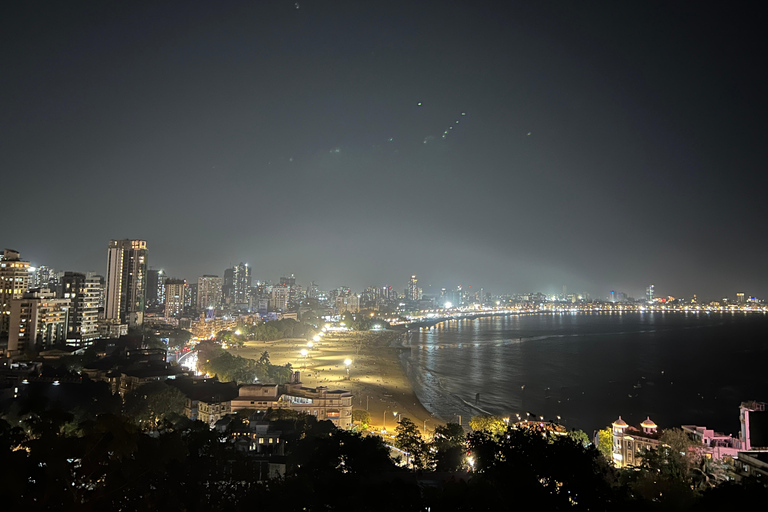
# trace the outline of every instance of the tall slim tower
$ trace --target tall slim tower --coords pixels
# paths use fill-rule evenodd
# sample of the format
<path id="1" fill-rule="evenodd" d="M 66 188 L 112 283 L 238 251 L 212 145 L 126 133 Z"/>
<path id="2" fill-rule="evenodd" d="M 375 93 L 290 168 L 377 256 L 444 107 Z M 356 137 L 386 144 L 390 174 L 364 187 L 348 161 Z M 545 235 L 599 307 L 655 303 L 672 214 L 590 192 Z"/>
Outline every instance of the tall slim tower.
<path id="1" fill-rule="evenodd" d="M 116 319 L 130 327 L 143 326 L 143 318 L 146 296 L 147 246 L 146 240 L 124 240 L 110 240 L 108 248 L 108 257 L 106 287 L 105 314 L 105 319 Z"/>
<path id="2" fill-rule="evenodd" d="M 418 280 L 416 275 L 411 275 L 408 286 L 407 291 L 407 299 L 411 300 L 416 301 L 420 299 L 420 292 L 419 288 L 417 284 Z"/>

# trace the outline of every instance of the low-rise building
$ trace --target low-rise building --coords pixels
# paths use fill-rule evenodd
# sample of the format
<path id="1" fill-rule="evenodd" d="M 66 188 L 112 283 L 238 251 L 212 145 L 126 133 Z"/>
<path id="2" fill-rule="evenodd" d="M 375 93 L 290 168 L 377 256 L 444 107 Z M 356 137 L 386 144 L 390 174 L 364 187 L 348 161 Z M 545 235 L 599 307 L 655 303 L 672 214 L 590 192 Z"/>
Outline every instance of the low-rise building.
<path id="1" fill-rule="evenodd" d="M 621 468 L 635 466 L 639 466 L 642 461 L 642 456 L 645 451 L 658 448 L 660 442 L 656 424 L 649 417 L 642 422 L 639 429 L 629 426 L 620 416 L 612 425 L 613 444 L 612 455 L 613 462 L 616 467 Z"/>
<path id="2" fill-rule="evenodd" d="M 733 436 L 717 432 L 702 426 L 688 425 L 682 425 L 682 429 L 697 446 L 706 458 L 718 461 L 730 458 L 732 459 L 737 457 L 740 450 L 742 449 L 740 440 L 732 437 Z"/>
<path id="3" fill-rule="evenodd" d="M 232 401 L 232 410 L 251 409 L 258 411 L 265 411 L 269 409 L 286 409 L 314 416 L 319 420 L 330 420 L 335 426 L 346 429 L 352 427 L 352 393 L 345 390 L 331 390 L 324 386 L 313 388 L 303 387 L 300 381 L 298 372 L 295 372 L 292 383 L 280 386 L 272 384 L 256 384 L 240 386 L 237 398 Z"/>
<path id="4" fill-rule="evenodd" d="M 194 421 L 201 421 L 213 428 L 217 422 L 232 412 L 232 400 L 238 397 L 238 388 L 235 382 L 223 383 L 215 379 L 185 379 L 179 380 L 174 383 L 187 397 L 187 401 L 185 405 L 185 416 Z"/>

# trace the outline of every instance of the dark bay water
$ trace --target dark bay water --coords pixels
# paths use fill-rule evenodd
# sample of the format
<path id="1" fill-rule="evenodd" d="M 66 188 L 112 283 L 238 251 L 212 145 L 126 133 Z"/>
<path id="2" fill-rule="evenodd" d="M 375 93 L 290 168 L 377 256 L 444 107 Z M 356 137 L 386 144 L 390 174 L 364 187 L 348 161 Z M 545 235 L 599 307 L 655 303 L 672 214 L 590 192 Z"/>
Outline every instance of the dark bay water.
<path id="1" fill-rule="evenodd" d="M 465 427 L 471 416 L 486 413 L 513 417 L 526 411 L 554 420 L 559 415 L 566 426 L 591 431 L 608 425 L 620 415 L 633 425 L 649 416 L 662 428 L 678 427 L 682 424 L 698 424 L 738 436 L 738 405 L 748 399 L 768 401 L 768 316 L 763 314 L 699 313 L 565 313 L 494 317 L 444 322 L 427 331 L 413 332 L 403 358 L 415 391 L 426 408 L 444 421 L 457 421 L 459 414 Z"/>

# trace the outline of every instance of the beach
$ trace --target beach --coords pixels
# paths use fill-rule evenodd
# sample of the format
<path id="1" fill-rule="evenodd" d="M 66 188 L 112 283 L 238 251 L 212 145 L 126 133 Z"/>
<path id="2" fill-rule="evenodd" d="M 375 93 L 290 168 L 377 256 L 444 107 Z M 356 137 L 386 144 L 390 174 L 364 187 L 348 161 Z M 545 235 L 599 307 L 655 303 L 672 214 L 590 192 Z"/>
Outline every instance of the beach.
<path id="1" fill-rule="evenodd" d="M 294 338 L 274 341 L 248 341 L 243 348 L 233 349 L 231 353 L 256 360 L 267 350 L 271 364 L 283 365 L 289 363 L 301 373 L 301 381 L 305 387 L 326 386 L 330 389 L 341 389 L 350 391 L 353 395 L 353 410 L 367 410 L 371 418 L 371 432 L 385 429 L 391 434 L 399 418 L 406 417 L 411 419 L 422 432 L 430 433 L 438 425 L 443 423 L 423 407 L 416 396 L 400 361 L 403 332 L 391 330 L 378 332 L 370 331 L 363 332 L 329 333 L 309 347 L 307 340 Z M 348 377 L 345 359 L 351 360 Z M 302 355 L 301 350 L 307 350 L 307 356 Z"/>

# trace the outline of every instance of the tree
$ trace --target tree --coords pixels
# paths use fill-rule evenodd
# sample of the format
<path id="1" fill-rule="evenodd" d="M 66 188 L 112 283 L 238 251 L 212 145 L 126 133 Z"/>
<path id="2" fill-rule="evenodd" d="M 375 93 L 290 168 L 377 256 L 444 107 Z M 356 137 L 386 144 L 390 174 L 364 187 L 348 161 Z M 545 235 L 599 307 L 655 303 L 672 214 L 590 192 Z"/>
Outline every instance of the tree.
<path id="1" fill-rule="evenodd" d="M 602 455 L 609 461 L 612 461 L 613 447 L 613 436 L 612 432 L 610 428 L 606 428 L 598 431 L 597 440 L 597 448 Z"/>
<path id="2" fill-rule="evenodd" d="M 507 424 L 501 417 L 489 415 L 484 415 L 482 416 L 475 416 L 470 419 L 470 428 L 474 431 L 484 431 L 493 434 L 499 434 L 503 432 L 507 429 Z"/>
<path id="3" fill-rule="evenodd" d="M 424 468 L 424 454 L 425 456 L 424 443 L 420 431 L 410 418 L 404 417 L 399 421 L 395 430 L 396 434 L 395 439 L 395 446 L 407 453 L 406 462 L 412 463 L 415 468 L 420 469 Z"/>
<path id="4" fill-rule="evenodd" d="M 430 459 L 430 463 L 436 471 L 458 471 L 463 467 L 466 453 L 466 435 L 462 426 L 456 423 L 449 423 L 445 425 L 440 425 L 436 427 L 428 451 Z"/>
<path id="5" fill-rule="evenodd" d="M 643 466 L 653 472 L 680 482 L 689 483 L 691 476 L 691 470 L 700 463 L 700 455 L 693 442 L 681 429 L 674 428 L 663 430 L 659 439 L 659 448 L 647 451 L 643 458 Z"/>
<path id="6" fill-rule="evenodd" d="M 371 417 L 369 411 L 358 409 L 352 410 L 352 421 L 361 423 L 361 429 L 367 429 L 371 422 Z"/>
<path id="7" fill-rule="evenodd" d="M 577 429 L 573 429 L 567 433 L 569 438 L 585 447 L 589 446 L 590 442 L 589 438 L 585 432 L 581 430 Z"/>
<path id="8" fill-rule="evenodd" d="M 125 413 L 139 425 L 146 429 L 155 429 L 164 420 L 183 413 L 187 399 L 185 395 L 177 388 L 160 381 L 143 384 L 126 395 L 125 404 Z"/>

